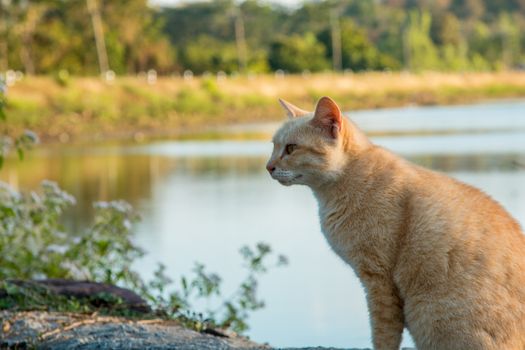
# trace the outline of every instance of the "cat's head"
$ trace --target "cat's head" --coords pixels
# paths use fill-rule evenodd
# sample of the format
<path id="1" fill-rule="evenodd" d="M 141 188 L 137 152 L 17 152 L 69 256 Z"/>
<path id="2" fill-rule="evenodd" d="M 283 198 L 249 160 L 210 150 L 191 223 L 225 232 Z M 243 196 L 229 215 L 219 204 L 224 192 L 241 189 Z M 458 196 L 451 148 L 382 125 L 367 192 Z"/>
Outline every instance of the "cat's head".
<path id="1" fill-rule="evenodd" d="M 272 177 L 284 185 L 300 184 L 317 187 L 335 180 L 341 175 L 348 161 L 355 155 L 370 145 L 366 137 L 358 130 L 356 126 L 343 116 L 337 104 L 331 99 L 323 96 L 318 102 L 314 112 L 305 111 L 283 100 L 279 100 L 290 118 L 280 128 L 273 137 L 274 148 L 266 167 Z"/>

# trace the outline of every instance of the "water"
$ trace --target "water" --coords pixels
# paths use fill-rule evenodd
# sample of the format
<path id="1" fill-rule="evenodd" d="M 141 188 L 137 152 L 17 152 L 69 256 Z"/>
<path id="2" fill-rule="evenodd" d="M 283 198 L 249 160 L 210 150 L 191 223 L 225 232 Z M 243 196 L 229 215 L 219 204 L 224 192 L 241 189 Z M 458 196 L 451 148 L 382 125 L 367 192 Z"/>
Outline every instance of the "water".
<path id="1" fill-rule="evenodd" d="M 146 276 L 150 275 L 158 260 L 168 265 L 168 273 L 174 277 L 189 273 L 195 261 L 201 262 L 224 277 L 226 295 L 243 276 L 238 250 L 241 245 L 264 241 L 291 260 L 288 267 L 272 271 L 260 281 L 260 294 L 268 306 L 251 317 L 249 334 L 254 340 L 278 346 L 309 346 L 371 347 L 367 312 L 363 291 L 352 271 L 331 252 L 320 231 L 316 203 L 306 187 L 284 187 L 269 178 L 263 166 L 272 148 L 269 141 L 233 142 L 167 142 L 138 145 L 42 148 L 32 153 L 28 160 L 16 166 L 10 164 L 2 170 L 1 178 L 21 188 L 35 188 L 41 179 L 47 178 L 56 181 L 80 200 L 68 219 L 68 225 L 79 230 L 91 215 L 91 201 L 125 198 L 141 212 L 143 220 L 136 228 L 137 242 L 149 252 L 149 256 L 135 266 Z M 452 176 L 481 188 L 503 204 L 521 223 L 525 223 L 525 101 L 505 101 L 471 106 L 408 108 L 352 113 L 353 120 L 374 135 L 373 140 L 407 157 L 416 163 L 448 173 Z M 406 335 L 403 345 L 410 345 L 412 340 Z"/>

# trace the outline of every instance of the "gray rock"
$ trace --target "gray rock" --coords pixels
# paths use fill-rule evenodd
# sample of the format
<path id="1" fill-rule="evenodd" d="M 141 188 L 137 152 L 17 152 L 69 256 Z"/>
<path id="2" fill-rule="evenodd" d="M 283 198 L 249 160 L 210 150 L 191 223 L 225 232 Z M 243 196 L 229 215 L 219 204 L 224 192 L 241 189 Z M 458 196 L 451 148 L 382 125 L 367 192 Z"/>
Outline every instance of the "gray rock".
<path id="1" fill-rule="evenodd" d="M 363 349 L 359 348 L 351 348 L 345 349 L 335 348 L 329 347 L 331 348 L 321 347 L 307 347 L 303 348 L 278 348 L 273 350 L 373 350 L 368 348 Z M 417 350 L 414 348 L 401 348 L 401 350 Z"/>
<path id="2" fill-rule="evenodd" d="M 17 312 L 4 310 L 0 312 L 0 349 L 21 349 L 34 348 L 46 350 L 89 350 L 102 349 L 125 350 L 166 350 L 170 349 L 183 350 L 234 350 L 238 349 L 261 350 L 271 350 L 270 346 L 255 343 L 245 338 L 232 333 L 224 333 L 218 332 L 214 335 L 200 333 L 183 327 L 175 321 L 157 320 L 131 320 L 123 318 L 81 314 L 74 314 L 40 311 Z M 273 350 L 344 350 L 332 348 L 308 347 L 306 348 L 282 348 Z M 358 349 L 344 349 L 348 350 L 360 350 Z"/>
<path id="3" fill-rule="evenodd" d="M 368 348 L 362 349 L 354 348 L 344 349 L 329 347 L 330 348 L 324 347 L 308 347 L 304 348 L 279 348 L 274 350 L 372 350 Z"/>
<path id="4" fill-rule="evenodd" d="M 0 339 L 0 349 L 10 349 L 31 348 L 60 350 L 129 349 L 150 349 L 155 350 L 176 349 L 187 350 L 265 349 L 269 349 L 268 346 L 257 344 L 234 334 L 219 336 L 201 333 L 184 328 L 174 321 L 158 320 L 132 320 L 121 318 L 36 311 L 24 312 L 0 311 L 1 328 Z"/>

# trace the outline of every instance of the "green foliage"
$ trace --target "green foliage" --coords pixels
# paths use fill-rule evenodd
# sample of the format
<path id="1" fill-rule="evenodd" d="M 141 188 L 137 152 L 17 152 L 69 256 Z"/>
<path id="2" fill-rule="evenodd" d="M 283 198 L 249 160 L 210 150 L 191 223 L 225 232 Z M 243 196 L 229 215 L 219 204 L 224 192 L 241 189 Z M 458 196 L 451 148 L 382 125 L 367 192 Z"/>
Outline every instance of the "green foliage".
<path id="1" fill-rule="evenodd" d="M 444 45 L 441 49 L 441 55 L 442 59 L 441 64 L 442 69 L 456 71 L 479 70 L 483 70 L 481 63 L 473 64 L 469 59 L 467 55 L 468 53 L 468 47 L 463 43 L 456 45 L 450 44 Z"/>
<path id="2" fill-rule="evenodd" d="M 180 288 L 166 294 L 167 287 L 173 285 L 173 281 L 166 275 L 164 265 L 159 265 L 153 280 L 149 282 L 145 296 L 160 310 L 164 310 L 168 316 L 184 319 L 192 323 L 194 327 L 213 327 L 228 328 L 238 332 L 245 332 L 248 328 L 247 320 L 251 312 L 261 309 L 266 304 L 257 296 L 258 278 L 271 268 L 287 265 L 287 259 L 281 255 L 269 262 L 272 257 L 272 251 L 269 245 L 260 242 L 253 248 L 245 246 L 239 250 L 244 262 L 243 266 L 247 274 L 236 289 L 226 298 L 222 297 L 222 279 L 216 273 L 208 272 L 203 264 L 196 263 L 193 269 L 194 276 L 190 278 L 180 277 Z M 204 301 L 207 305 L 206 309 L 198 311 L 194 305 L 203 304 Z"/>
<path id="3" fill-rule="evenodd" d="M 461 29 L 461 23 L 457 17 L 453 14 L 449 13 L 445 13 L 435 17 L 434 16 L 431 26 L 431 36 L 433 41 L 438 45 L 452 45 L 456 46 L 460 44 L 462 40 L 463 35 Z"/>
<path id="4" fill-rule="evenodd" d="M 195 74 L 201 74 L 206 72 L 211 73 L 222 71 L 229 74 L 239 71 L 239 64 L 236 46 L 231 42 L 224 42 L 207 35 L 203 35 L 188 43 L 180 51 L 180 59 L 183 66 L 191 69 Z M 266 54 L 262 51 L 254 51 L 249 54 L 247 65 L 248 72 L 257 72 L 262 73 L 268 71 L 268 66 L 266 62 Z"/>
<path id="5" fill-rule="evenodd" d="M 502 62 L 505 68 L 516 66 L 519 63 L 521 54 L 520 29 L 516 23 L 520 19 L 516 16 L 513 16 L 507 13 L 501 13 L 497 19 L 497 26 L 499 30 L 499 41 L 501 42 L 502 58 Z"/>
<path id="6" fill-rule="evenodd" d="M 5 89 L 5 86 L 4 86 L 2 81 L 0 79 L 0 121 L 5 121 L 6 119 L 5 109 L 6 101 L 3 90 Z"/>
<path id="7" fill-rule="evenodd" d="M 0 193 L 1 202 L 0 211 L 1 224 L 0 229 L 0 250 L 2 258 L 2 266 L 0 270 L 0 279 L 13 278 L 37 278 L 50 275 L 58 277 L 71 277 L 68 266 L 69 261 L 63 258 L 63 248 L 74 237 L 68 237 L 59 223 L 59 218 L 65 208 L 74 202 L 73 198 L 58 189 L 55 184 L 48 182 L 43 182 L 41 194 L 33 193 L 24 197 L 3 183 Z"/>
<path id="8" fill-rule="evenodd" d="M 73 298 L 60 295 L 45 287 L 37 283 L 30 281 L 17 281 L 8 280 L 4 281 L 0 281 L 0 290 L 4 293 L 0 299 L 0 310 L 5 309 L 21 311 L 40 310 L 48 310 L 62 312 L 89 313 L 99 313 L 127 317 L 143 317 L 148 316 L 135 310 L 131 310 L 128 305 L 125 304 L 122 299 L 112 294 L 103 292 L 95 294 L 85 298 Z"/>
<path id="9" fill-rule="evenodd" d="M 273 70 L 281 69 L 293 73 L 301 72 L 307 70 L 315 72 L 325 70 L 329 68 L 329 64 L 326 55 L 326 49 L 316 38 L 312 33 L 308 33 L 303 36 L 295 35 L 288 37 L 283 37 L 271 44 L 269 56 L 269 64 Z"/>
<path id="10" fill-rule="evenodd" d="M 24 1 L 13 1 L 0 3 L 0 12 L 5 19 L 9 50 L 8 60 L 10 68 L 22 70 L 30 74 L 55 74 L 63 69 L 73 74 L 98 74 L 99 70 L 96 53 L 92 20 L 85 1 L 65 1 L 43 0 L 29 4 Z M 165 72 L 175 65 L 173 51 L 162 31 L 162 21 L 155 16 L 155 10 L 149 7 L 146 0 L 130 0 L 126 1 L 97 1 L 104 26 L 103 29 L 110 68 L 119 73 L 131 73 L 154 68 L 161 72 Z"/>
<path id="11" fill-rule="evenodd" d="M 15 137 L 9 135 L 7 124 L 7 119 L 5 109 L 7 102 L 5 95 L 6 88 L 1 79 L 0 80 L 0 124 L 4 124 L 4 133 L 0 135 L 0 169 L 2 168 L 5 160 L 9 153 L 14 149 L 21 160 L 24 158 L 24 152 L 32 148 L 38 141 L 37 135 L 28 130 L 24 131 L 22 134 Z"/>
<path id="12" fill-rule="evenodd" d="M 341 33 L 341 43 L 342 65 L 342 69 L 350 69 L 354 71 L 374 70 L 395 69 L 400 69 L 400 64 L 394 57 L 381 53 L 368 38 L 366 32 L 363 28 L 359 28 L 352 20 L 345 20 L 340 23 Z M 327 29 L 320 34 L 319 38 L 328 49 L 328 57 L 332 57 L 332 44 L 331 31 Z"/>
<path id="13" fill-rule="evenodd" d="M 68 311 L 73 308 L 74 301 L 62 296 L 57 295 L 44 287 L 36 285 L 19 285 L 9 281 L 0 281 L 0 288 L 5 294 L 0 300 L 0 309 L 33 310 L 44 310 L 48 308 L 55 309 L 58 311 Z"/>
<path id="14" fill-rule="evenodd" d="M 489 0 L 413 1 L 329 0 L 302 3 L 293 9 L 257 0 L 245 0 L 238 3 L 231 0 L 216 0 L 205 2 L 189 2 L 178 7 L 155 8 L 149 6 L 147 0 L 105 1 L 98 0 L 110 68 L 118 74 L 128 74 L 154 69 L 161 73 L 180 72 L 188 69 L 197 73 L 222 71 L 229 72 L 239 71 L 239 52 L 246 51 L 247 72 L 266 72 L 270 69 L 285 68 L 275 56 L 278 42 L 290 47 L 286 50 L 293 52 L 300 46 L 298 37 L 303 38 L 311 33 L 321 39 L 325 51 L 330 57 L 331 39 L 325 35 L 332 30 L 330 16 L 334 9 L 340 14 L 344 66 L 357 70 L 412 68 L 416 70 L 433 69 L 447 70 L 516 68 L 525 61 L 525 2 L 521 0 L 493 1 Z M 64 69 L 73 74 L 98 74 L 98 64 L 91 16 L 84 1 L 41 0 L 28 6 L 26 1 L 5 1 L 0 4 L 2 16 L 0 36 L 7 38 L 9 68 L 23 70 L 29 74 L 54 74 Z M 322 62 L 316 50 L 314 68 L 305 68 L 304 61 L 290 67 L 290 71 L 327 69 L 330 65 Z M 479 33 L 480 24 L 485 27 L 486 33 Z M 289 65 L 288 58 L 281 58 Z"/>
<path id="15" fill-rule="evenodd" d="M 406 34 L 406 42 L 409 59 L 409 68 L 416 71 L 438 69 L 440 65 L 440 62 L 437 49 L 430 36 L 431 16 L 428 12 L 421 12 L 413 10 L 409 16 L 408 28 Z"/>
<path id="16" fill-rule="evenodd" d="M 206 71 L 211 72 L 216 72 L 221 70 L 230 73 L 238 70 L 238 65 L 236 49 L 233 43 L 227 43 L 221 42 L 209 36 L 201 36 L 186 45 L 180 54 L 182 64 L 187 67 L 190 67 L 194 73 L 201 74 Z"/>
<path id="17" fill-rule="evenodd" d="M 524 59 L 523 33 L 519 35 L 522 44 L 516 45 L 515 30 L 507 31 L 501 18 L 513 13 L 512 24 L 525 33 L 525 21 L 522 1 L 495 2 L 486 0 L 435 2 L 394 1 L 382 2 L 364 0 L 306 2 L 293 10 L 276 6 L 270 7 L 265 3 L 250 0 L 239 5 L 244 16 L 248 45 L 251 50 L 264 48 L 271 57 L 272 43 L 279 42 L 281 37 L 302 36 L 310 32 L 320 37 L 330 57 L 331 47 L 330 9 L 337 9 L 341 15 L 343 47 L 346 40 L 350 49 L 343 59 L 351 69 L 364 70 L 389 68 L 394 69 L 415 67 L 414 69 L 464 70 L 495 69 L 502 66 L 515 67 Z M 182 7 L 165 9 L 167 31 L 174 44 L 181 49 L 201 35 L 214 37 L 222 42 L 235 43 L 235 37 L 231 17 L 227 19 L 223 14 L 232 13 L 233 3 L 229 1 L 213 1 L 208 3 L 190 4 Z M 482 22 L 490 31 L 486 41 L 487 51 L 482 52 L 471 49 L 471 45 L 476 47 L 474 28 L 476 22 Z M 345 31 L 344 22 L 354 23 L 355 29 Z M 506 37 L 506 49 L 501 48 Z M 270 57 L 270 67 L 275 69 Z"/>
<path id="18" fill-rule="evenodd" d="M 221 285 L 222 279 L 215 273 L 208 272 L 203 264 L 196 264 L 192 276 L 180 278 L 180 284 L 176 284 L 167 276 L 164 265 L 160 264 L 151 281 L 144 281 L 132 267 L 133 263 L 144 255 L 143 251 L 133 243 L 131 230 L 138 217 L 129 204 L 121 201 L 95 203 L 95 217 L 90 227 L 83 232 L 75 233 L 67 232 L 61 224 L 61 216 L 65 210 L 75 203 L 75 199 L 60 189 L 55 183 L 44 181 L 39 191 L 28 194 L 16 192 L 5 184 L 0 185 L 0 280 L 15 279 L 63 278 L 89 280 L 119 285 L 137 291 L 148 300 L 157 312 L 167 317 L 181 319 L 187 324 L 200 329 L 211 326 L 229 328 L 241 332 L 247 329 L 247 320 L 251 312 L 259 309 L 265 305 L 257 296 L 257 278 L 268 271 L 270 267 L 283 265 L 287 261 L 281 256 L 270 266 L 269 260 L 272 256 L 270 246 L 260 243 L 253 249 L 244 246 L 241 251 L 246 269 L 246 277 L 232 295 L 226 298 L 222 296 Z M 9 307 L 22 297 L 25 306 L 61 310 L 92 310 L 86 304 L 58 299 L 46 304 L 45 300 L 55 298 L 36 290 L 27 290 L 4 285 L 13 297 L 5 301 L 3 307 Z M 197 312 L 195 304 L 202 300 L 208 301 L 217 298 L 215 308 Z"/>

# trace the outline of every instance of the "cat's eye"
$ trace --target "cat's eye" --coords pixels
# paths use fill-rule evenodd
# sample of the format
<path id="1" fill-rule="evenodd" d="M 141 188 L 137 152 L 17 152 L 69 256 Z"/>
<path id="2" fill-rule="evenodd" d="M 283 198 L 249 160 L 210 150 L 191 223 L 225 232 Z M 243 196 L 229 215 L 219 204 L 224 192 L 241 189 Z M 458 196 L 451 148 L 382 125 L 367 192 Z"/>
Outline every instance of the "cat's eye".
<path id="1" fill-rule="evenodd" d="M 295 144 L 287 144 L 285 147 L 285 153 L 289 155 L 290 154 L 297 148 L 297 145 Z"/>

